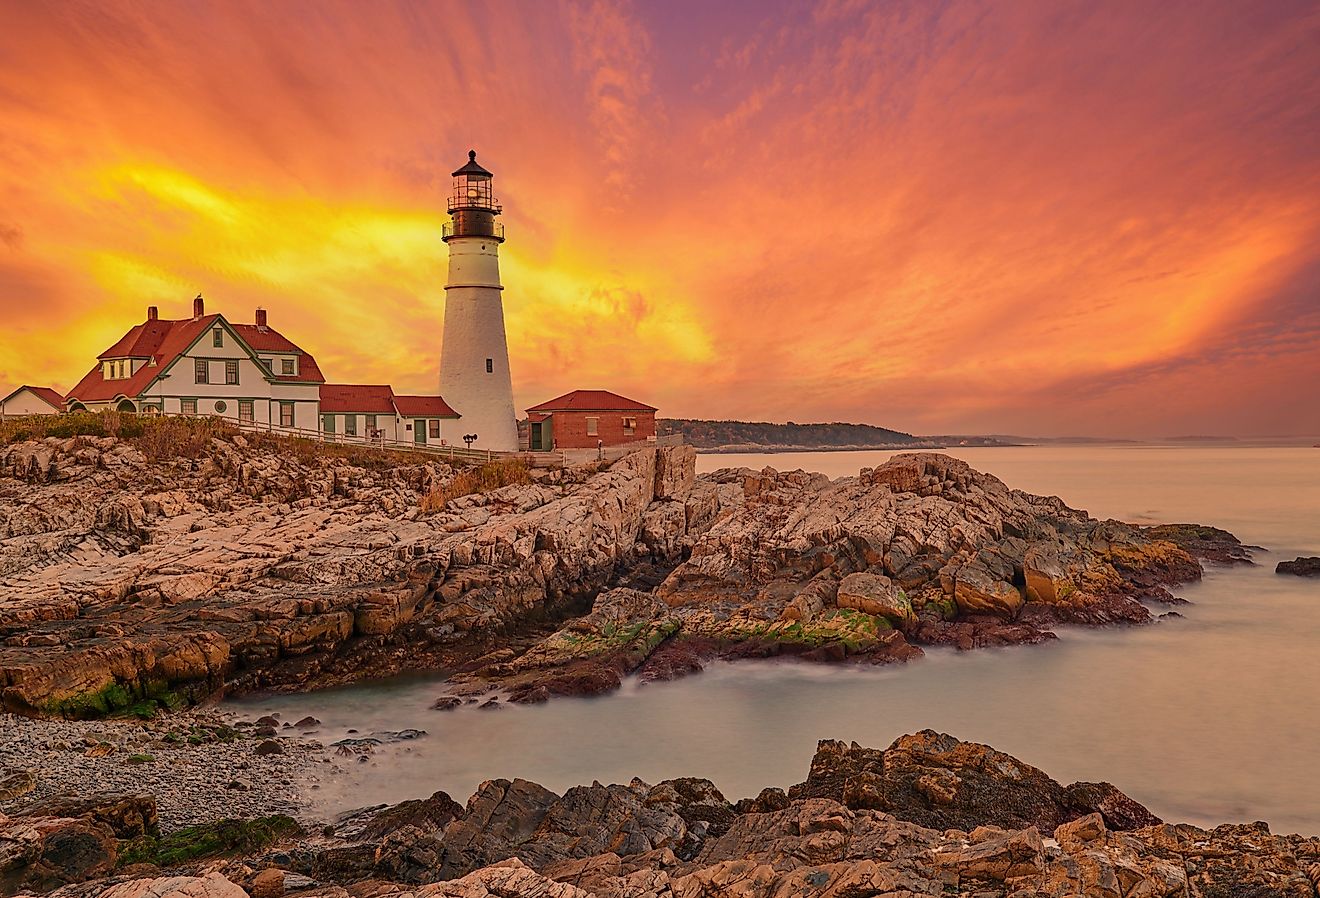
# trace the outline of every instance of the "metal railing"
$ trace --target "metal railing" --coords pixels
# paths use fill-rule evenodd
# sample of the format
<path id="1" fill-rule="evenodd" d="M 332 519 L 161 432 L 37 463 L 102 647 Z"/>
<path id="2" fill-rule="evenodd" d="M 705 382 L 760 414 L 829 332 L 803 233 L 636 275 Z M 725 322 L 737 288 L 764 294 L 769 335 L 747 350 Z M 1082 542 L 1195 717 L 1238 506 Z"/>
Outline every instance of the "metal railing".
<path id="1" fill-rule="evenodd" d="M 462 236 L 469 236 L 478 237 L 485 236 L 501 240 L 505 239 L 505 229 L 503 223 L 497 221 L 490 223 L 491 230 L 491 234 L 465 234 Z M 442 237 L 447 239 L 457 236 L 456 231 L 455 223 L 451 221 L 443 224 L 442 229 Z"/>
<path id="2" fill-rule="evenodd" d="M 522 456 L 526 453 L 476 449 L 444 444 L 419 443 L 414 440 L 406 440 L 361 434 L 330 433 L 317 429 L 312 429 L 266 423 L 230 420 L 233 424 L 243 431 L 304 439 L 334 445 L 399 452 L 417 452 L 452 460 L 485 462 Z"/>

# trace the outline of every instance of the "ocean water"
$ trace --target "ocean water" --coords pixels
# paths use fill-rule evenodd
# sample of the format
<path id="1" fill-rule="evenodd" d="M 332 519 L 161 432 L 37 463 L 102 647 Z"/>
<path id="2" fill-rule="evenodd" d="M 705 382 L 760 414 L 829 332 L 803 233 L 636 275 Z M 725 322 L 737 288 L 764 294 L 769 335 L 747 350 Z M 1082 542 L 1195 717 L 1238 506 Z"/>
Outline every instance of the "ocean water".
<path id="1" fill-rule="evenodd" d="M 1199 824 L 1266 819 L 1276 832 L 1320 833 L 1320 780 L 1315 767 L 1320 736 L 1320 581 L 1275 575 L 1276 561 L 1320 553 L 1320 448 L 1034 447 L 965 449 L 950 452 L 1024 490 L 1057 495 L 1095 515 L 1142 523 L 1191 521 L 1221 526 L 1259 547 L 1256 567 L 1210 568 L 1202 582 L 1182 588 L 1184 617 L 1127 629 L 1065 629 L 1054 644 L 961 653 L 940 649 L 911 664 L 885 668 L 830 667 L 791 662 L 719 664 L 681 682 L 635 686 L 602 698 L 557 700 L 542 706 L 436 712 L 428 707 L 440 691 L 439 677 L 414 677 L 296 696 L 252 697 L 231 704 L 247 715 L 278 710 L 287 722 L 311 713 L 323 722 L 316 737 L 330 742 L 347 734 L 419 728 L 428 736 L 383 747 L 362 762 L 347 757 L 326 765 L 312 794 L 317 810 L 327 815 L 354 807 L 447 791 L 461 802 L 486 778 L 522 776 L 559 791 L 576 784 L 692 775 L 709 777 L 732 799 L 804 780 L 817 739 L 838 738 L 882 748 L 900 734 L 927 727 L 993 745 L 1045 770 L 1061 782 L 1108 780 L 1168 820 Z M 843 476 L 885 461 L 888 451 L 700 457 L 701 471 L 730 466 L 799 468 Z"/>

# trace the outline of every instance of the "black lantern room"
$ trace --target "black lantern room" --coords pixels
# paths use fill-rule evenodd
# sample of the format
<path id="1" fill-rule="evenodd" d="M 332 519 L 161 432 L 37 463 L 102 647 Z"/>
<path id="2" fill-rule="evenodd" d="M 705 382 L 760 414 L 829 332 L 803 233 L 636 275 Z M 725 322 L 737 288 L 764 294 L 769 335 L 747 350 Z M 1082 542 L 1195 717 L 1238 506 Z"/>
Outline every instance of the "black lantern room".
<path id="1" fill-rule="evenodd" d="M 471 150 L 467 163 L 452 173 L 453 179 L 452 192 L 448 200 L 448 209 L 453 219 L 444 229 L 445 241 L 455 237 L 486 237 L 501 243 L 504 239 L 503 226 L 494 219 L 503 211 L 493 194 L 492 173 L 476 162 L 476 150 Z"/>

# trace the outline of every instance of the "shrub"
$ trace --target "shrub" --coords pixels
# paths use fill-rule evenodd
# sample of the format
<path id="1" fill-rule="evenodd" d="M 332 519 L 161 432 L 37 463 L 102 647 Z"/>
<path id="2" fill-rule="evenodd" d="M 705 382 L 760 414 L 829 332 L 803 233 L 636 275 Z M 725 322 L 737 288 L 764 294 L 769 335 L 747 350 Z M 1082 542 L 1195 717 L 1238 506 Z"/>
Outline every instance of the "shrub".
<path id="1" fill-rule="evenodd" d="M 469 495 L 488 492 L 510 485 L 532 483 L 531 472 L 525 459 L 517 458 L 487 463 L 462 471 L 450 480 L 432 489 L 422 497 L 420 505 L 423 512 L 432 513 L 443 511 L 452 500 Z"/>

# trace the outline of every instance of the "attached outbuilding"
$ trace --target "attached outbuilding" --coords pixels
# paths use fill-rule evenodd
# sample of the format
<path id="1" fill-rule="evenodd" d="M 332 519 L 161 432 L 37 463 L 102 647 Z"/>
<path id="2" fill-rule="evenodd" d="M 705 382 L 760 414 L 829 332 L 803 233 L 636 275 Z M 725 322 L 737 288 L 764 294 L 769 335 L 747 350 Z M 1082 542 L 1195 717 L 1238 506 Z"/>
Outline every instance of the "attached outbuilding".
<path id="1" fill-rule="evenodd" d="M 0 418 L 34 415 L 44 415 L 59 414 L 65 410 L 65 398 L 53 388 L 25 385 L 20 387 L 0 401 Z"/>
<path id="2" fill-rule="evenodd" d="M 454 432 L 458 427 L 455 423 L 461 416 L 439 396 L 409 396 L 395 395 L 394 402 L 399 421 L 398 439 L 403 442 L 411 438 L 417 445 L 431 445 L 456 444 L 462 441 L 462 434 Z"/>
<path id="3" fill-rule="evenodd" d="M 546 451 L 566 449 L 591 449 L 654 440 L 656 433 L 656 408 L 612 392 L 601 390 L 577 390 L 527 409 L 529 426 L 529 448 L 533 451 Z"/>

